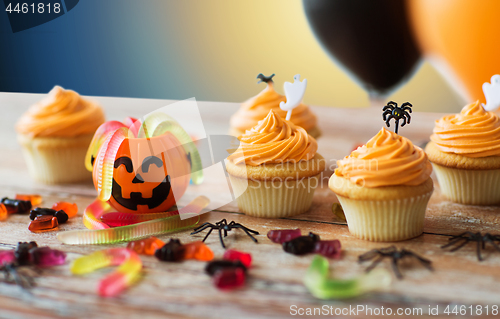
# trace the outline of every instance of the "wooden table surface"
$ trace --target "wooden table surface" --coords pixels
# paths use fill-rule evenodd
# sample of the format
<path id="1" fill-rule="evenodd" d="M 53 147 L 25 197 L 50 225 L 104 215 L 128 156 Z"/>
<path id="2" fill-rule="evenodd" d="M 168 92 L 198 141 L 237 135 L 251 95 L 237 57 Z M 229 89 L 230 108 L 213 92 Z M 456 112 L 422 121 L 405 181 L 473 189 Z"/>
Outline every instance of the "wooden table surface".
<path id="1" fill-rule="evenodd" d="M 424 234 L 416 238 L 394 244 L 411 250 L 432 260 L 435 271 L 431 272 L 416 263 L 402 263 L 403 280 L 394 279 L 390 287 L 354 299 L 326 301 L 315 299 L 303 285 L 303 277 L 314 255 L 299 257 L 284 253 L 279 245 L 269 241 L 265 235 L 272 229 L 300 228 L 304 234 L 311 231 L 320 235 L 322 239 L 339 239 L 342 244 L 343 254 L 341 259 L 330 261 L 332 275 L 341 278 L 348 278 L 362 274 L 366 265 L 357 264 L 357 256 L 371 249 L 386 247 L 393 244 L 368 242 L 350 236 L 347 225 L 332 213 L 331 206 L 337 199 L 324 182 L 317 190 L 311 208 L 307 213 L 290 218 L 280 219 L 257 219 L 240 214 L 235 201 L 203 216 L 213 223 L 223 218 L 241 223 L 260 232 L 257 238 L 260 243 L 254 244 L 242 231 L 232 231 L 225 240 L 229 248 L 250 252 L 254 260 L 245 288 L 230 292 L 222 292 L 213 287 L 211 280 L 204 272 L 205 262 L 162 263 L 151 257 L 141 256 L 145 266 L 142 281 L 117 298 L 102 298 L 95 293 L 99 279 L 111 270 L 107 269 L 84 276 L 73 276 L 69 270 L 71 262 L 80 256 L 109 247 L 121 247 L 126 244 L 70 246 L 61 244 L 55 237 L 58 232 L 84 228 L 81 218 L 84 208 L 95 199 L 96 193 L 91 183 L 64 185 L 44 185 L 31 180 L 15 136 L 14 123 L 29 106 L 40 99 L 42 95 L 0 93 L 0 197 L 13 196 L 17 193 L 34 193 L 42 195 L 46 205 L 62 200 L 76 202 L 79 208 L 79 216 L 60 226 L 57 231 L 33 233 L 28 230 L 29 218 L 25 215 L 13 215 L 0 224 L 0 249 L 13 249 L 18 241 L 32 241 L 68 252 L 68 260 L 66 265 L 45 269 L 36 280 L 36 287 L 28 292 L 12 284 L 0 283 L 0 318 L 31 318 L 60 317 L 83 318 L 189 317 L 198 318 L 221 317 L 234 318 L 251 317 L 289 317 L 293 304 L 298 308 L 330 307 L 339 308 L 360 305 L 389 308 L 395 312 L 399 308 L 422 308 L 424 315 L 430 307 L 438 306 L 441 313 L 447 305 L 500 305 L 500 254 L 488 247 L 484 253 L 485 261 L 478 263 L 473 243 L 453 253 L 441 249 L 451 235 L 466 231 L 499 233 L 500 207 L 466 206 L 452 203 L 444 199 L 435 180 L 435 190 L 427 209 Z M 319 140 L 319 153 L 329 160 L 332 169 L 336 159 L 341 159 L 356 145 L 365 142 L 383 126 L 380 110 L 370 109 L 314 108 L 323 135 Z M 94 97 L 104 107 L 107 119 L 121 120 L 127 116 L 139 117 L 172 101 Z M 223 134 L 227 132 L 229 118 L 239 105 L 231 103 L 197 102 L 208 134 Z M 434 122 L 442 113 L 413 113 L 411 125 L 404 127 L 400 132 L 417 144 L 424 144 L 432 131 Z M 160 236 L 164 240 L 175 237 L 187 242 L 200 239 L 205 235 L 191 236 L 186 232 Z M 206 242 L 218 258 L 222 257 L 223 251 L 216 236 L 210 236 Z M 216 195 L 217 189 L 203 189 L 202 194 Z M 378 266 L 390 269 L 389 261 L 384 261 Z"/>

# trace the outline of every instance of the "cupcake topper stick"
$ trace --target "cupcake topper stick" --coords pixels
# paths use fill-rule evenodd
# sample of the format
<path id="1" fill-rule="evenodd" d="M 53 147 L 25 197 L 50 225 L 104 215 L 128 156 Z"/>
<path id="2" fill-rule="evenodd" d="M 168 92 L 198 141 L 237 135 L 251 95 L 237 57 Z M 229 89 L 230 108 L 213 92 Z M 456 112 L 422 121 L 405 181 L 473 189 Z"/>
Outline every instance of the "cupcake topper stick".
<path id="1" fill-rule="evenodd" d="M 412 113 L 412 108 L 411 110 L 412 105 L 408 102 L 403 103 L 399 108 L 396 102 L 390 101 L 383 109 L 383 119 L 386 123 L 387 127 L 390 127 L 390 119 L 394 119 L 396 124 L 395 129 L 395 133 L 398 134 L 399 120 L 403 120 L 401 127 L 405 126 L 408 122 L 409 125 L 412 116 L 408 113 Z"/>
<path id="2" fill-rule="evenodd" d="M 492 111 L 496 109 L 500 106 L 500 75 L 497 74 L 492 76 L 491 80 L 491 84 L 487 82 L 484 83 L 482 87 L 486 100 L 486 105 L 483 104 L 484 109 L 487 111 Z"/>
<path id="3" fill-rule="evenodd" d="M 286 82 L 284 83 L 284 87 L 286 98 L 286 104 L 283 100 L 280 104 L 280 109 L 287 111 L 286 120 L 290 120 L 293 109 L 300 104 L 303 98 L 307 84 L 307 78 L 300 82 L 300 74 L 294 75 L 294 83 Z"/>
<path id="4" fill-rule="evenodd" d="M 276 75 L 273 73 L 272 75 L 268 76 L 266 76 L 261 73 L 259 75 L 258 73 L 257 79 L 261 79 L 260 80 L 258 83 L 264 82 L 267 83 L 271 82 L 272 84 L 273 80 L 272 78 Z"/>

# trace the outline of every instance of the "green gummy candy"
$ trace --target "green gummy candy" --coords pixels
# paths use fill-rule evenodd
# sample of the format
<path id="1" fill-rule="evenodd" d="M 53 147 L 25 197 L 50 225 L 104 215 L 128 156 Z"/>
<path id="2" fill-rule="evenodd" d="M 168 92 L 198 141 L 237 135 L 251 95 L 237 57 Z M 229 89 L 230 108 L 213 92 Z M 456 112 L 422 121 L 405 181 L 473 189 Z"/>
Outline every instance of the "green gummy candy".
<path id="1" fill-rule="evenodd" d="M 355 297 L 370 291 L 388 286 L 391 281 L 391 275 L 386 269 L 377 269 L 352 279 L 337 279 L 329 278 L 329 264 L 327 259 L 319 255 L 316 255 L 309 268 L 304 279 L 304 284 L 314 296 L 320 299 L 339 299 Z"/>

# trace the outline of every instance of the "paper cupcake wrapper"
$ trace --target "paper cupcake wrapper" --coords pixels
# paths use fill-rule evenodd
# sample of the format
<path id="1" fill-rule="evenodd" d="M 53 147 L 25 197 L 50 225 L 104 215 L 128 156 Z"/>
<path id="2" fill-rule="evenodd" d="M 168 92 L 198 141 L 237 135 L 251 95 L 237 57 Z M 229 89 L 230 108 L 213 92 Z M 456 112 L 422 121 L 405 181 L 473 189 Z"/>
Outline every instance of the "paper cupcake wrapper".
<path id="1" fill-rule="evenodd" d="M 433 163 L 433 168 L 436 174 L 440 187 L 442 193 L 451 200 L 458 203 L 472 205 L 491 205 L 500 203 L 500 170 L 471 170 L 450 168 Z"/>
<path id="2" fill-rule="evenodd" d="M 433 192 L 430 193 L 409 198 L 379 201 L 357 200 L 352 199 L 338 195 L 337 196 L 344 211 L 350 233 L 359 238 L 371 241 L 399 241 L 409 239 L 420 235 L 423 231 L 424 222 L 427 204 Z"/>
<path id="3" fill-rule="evenodd" d="M 256 217 L 267 218 L 280 218 L 294 216 L 305 212 L 310 208 L 315 190 L 319 184 L 319 174 L 317 175 L 300 180 L 270 181 L 259 181 L 243 179 L 229 175 L 231 184 L 235 194 L 241 194 L 237 199 L 237 203 L 240 210 L 247 215 Z"/>
<path id="4" fill-rule="evenodd" d="M 65 183 L 79 182 L 87 180 L 91 180 L 92 173 L 86 170 L 84 163 L 86 153 L 88 145 L 84 146 L 65 147 L 64 145 L 60 147 L 53 147 L 52 142 L 48 143 L 44 140 L 38 140 L 35 138 L 30 142 L 22 143 L 24 156 L 31 176 L 38 181 L 48 184 Z M 90 137 L 88 144 L 90 144 Z"/>

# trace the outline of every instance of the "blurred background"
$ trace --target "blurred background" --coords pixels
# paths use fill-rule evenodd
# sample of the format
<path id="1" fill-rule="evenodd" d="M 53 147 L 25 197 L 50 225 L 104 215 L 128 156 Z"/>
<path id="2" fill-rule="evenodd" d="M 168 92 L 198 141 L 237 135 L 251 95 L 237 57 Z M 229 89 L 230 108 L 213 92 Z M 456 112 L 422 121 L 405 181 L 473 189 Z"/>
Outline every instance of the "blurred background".
<path id="1" fill-rule="evenodd" d="M 401 103 L 409 100 L 417 111 L 457 112 L 466 102 L 483 98 L 480 86 L 496 73 L 500 73 L 500 30 L 495 20 L 500 12 L 499 0 L 273 0 L 236 1 L 226 0 L 196 1 L 150 0 L 146 2 L 133 0 L 84 0 L 77 3 L 72 10 L 49 22 L 26 30 L 13 33 L 6 12 L 0 12 L 0 91 L 46 93 L 56 84 L 89 95 L 173 99 L 195 98 L 206 101 L 242 102 L 265 88 L 257 84 L 256 75 L 276 73 L 275 81 L 279 89 L 298 72 L 310 82 L 304 100 L 311 105 L 343 107 L 369 107 L 391 99 Z"/>

